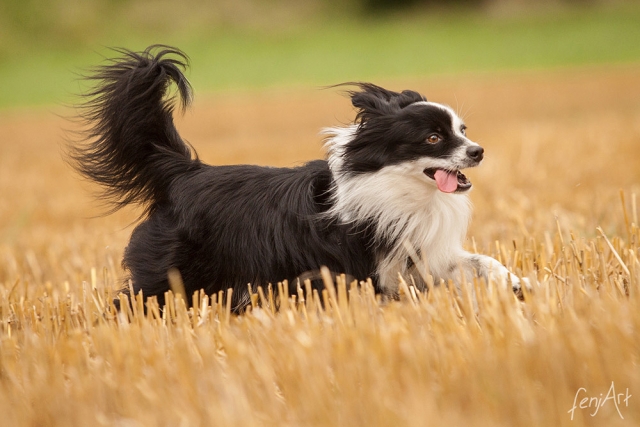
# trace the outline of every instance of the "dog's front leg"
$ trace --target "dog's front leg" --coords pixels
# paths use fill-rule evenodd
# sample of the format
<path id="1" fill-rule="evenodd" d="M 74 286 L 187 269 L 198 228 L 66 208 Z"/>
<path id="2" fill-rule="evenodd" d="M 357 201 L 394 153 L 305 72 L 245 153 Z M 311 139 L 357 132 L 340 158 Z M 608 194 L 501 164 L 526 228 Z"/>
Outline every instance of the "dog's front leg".
<path id="1" fill-rule="evenodd" d="M 473 280 L 473 277 L 480 277 L 485 279 L 486 281 L 493 280 L 499 283 L 504 283 L 511 286 L 514 292 L 520 293 L 522 284 L 520 278 L 513 274 L 504 266 L 500 262 L 493 258 L 485 255 L 481 255 L 464 252 L 459 260 L 455 280 L 461 283 L 463 274 L 467 281 Z"/>

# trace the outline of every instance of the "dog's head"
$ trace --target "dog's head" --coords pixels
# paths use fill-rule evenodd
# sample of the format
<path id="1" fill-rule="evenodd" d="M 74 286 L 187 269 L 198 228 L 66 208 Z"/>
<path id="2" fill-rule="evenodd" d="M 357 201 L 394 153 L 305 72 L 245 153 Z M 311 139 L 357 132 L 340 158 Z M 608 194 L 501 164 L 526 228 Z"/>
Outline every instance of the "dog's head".
<path id="1" fill-rule="evenodd" d="M 428 101 L 425 97 L 414 91 L 393 92 L 369 83 L 357 83 L 359 90 L 348 92 L 354 106 L 358 109 L 355 125 L 350 128 L 348 136 L 334 138 L 333 147 L 329 147 L 329 162 L 339 166 L 341 173 L 351 175 L 374 173 L 390 166 L 402 166 L 404 173 L 412 174 L 417 179 L 424 181 L 425 186 L 436 188 L 445 193 L 466 192 L 471 188 L 471 183 L 460 170 L 476 166 L 483 160 L 483 148 L 466 137 L 465 126 L 461 118 L 449 107 Z"/>

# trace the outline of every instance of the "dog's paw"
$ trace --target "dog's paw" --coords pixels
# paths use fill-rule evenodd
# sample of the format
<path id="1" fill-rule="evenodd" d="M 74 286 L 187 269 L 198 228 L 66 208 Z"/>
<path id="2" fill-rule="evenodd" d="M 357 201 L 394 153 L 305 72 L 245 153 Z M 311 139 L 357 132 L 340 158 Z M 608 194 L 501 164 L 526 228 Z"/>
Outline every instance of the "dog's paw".
<path id="1" fill-rule="evenodd" d="M 476 271 L 488 282 L 492 281 L 507 288 L 510 286 L 513 292 L 517 295 L 519 299 L 523 299 L 523 287 L 527 287 L 527 290 L 531 290 L 531 285 L 529 279 L 525 278 L 520 278 L 511 272 L 497 260 L 491 257 L 482 255 L 474 255 L 472 259 L 479 267 Z"/>
<path id="2" fill-rule="evenodd" d="M 511 272 L 501 264 L 493 259 L 489 266 L 488 279 L 505 285 L 506 286 L 511 286 L 512 291 L 517 295 L 519 299 L 523 299 L 523 294 L 522 287 L 531 288 L 529 280 L 526 278 L 520 278 Z"/>
<path id="3" fill-rule="evenodd" d="M 509 272 L 509 281 L 511 285 L 513 293 L 514 293 L 519 300 L 524 300 L 524 295 L 522 289 L 524 278 L 522 279 L 519 278 L 513 274 Z"/>
<path id="4" fill-rule="evenodd" d="M 506 283 L 511 285 L 511 288 L 513 292 L 519 300 L 524 301 L 524 295 L 523 288 L 526 288 L 530 293 L 531 289 L 531 284 L 529 279 L 524 277 L 520 278 L 507 270 L 505 267 L 506 273 L 504 279 Z"/>

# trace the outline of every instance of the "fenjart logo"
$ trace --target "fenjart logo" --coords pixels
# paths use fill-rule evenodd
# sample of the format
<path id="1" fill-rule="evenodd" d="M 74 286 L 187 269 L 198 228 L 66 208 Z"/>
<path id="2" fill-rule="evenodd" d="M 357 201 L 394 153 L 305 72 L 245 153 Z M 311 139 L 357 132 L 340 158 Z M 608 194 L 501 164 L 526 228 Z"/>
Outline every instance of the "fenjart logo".
<path id="1" fill-rule="evenodd" d="M 594 417 L 603 406 L 609 402 L 614 405 L 619 416 L 624 420 L 620 407 L 629 407 L 629 398 L 633 395 L 629 394 L 629 390 L 627 387 L 624 393 L 616 393 L 614 382 L 612 381 L 609 389 L 605 396 L 600 392 L 599 397 L 591 396 L 587 393 L 587 389 L 582 387 L 577 390 L 574 398 L 573 407 L 567 412 L 571 414 L 571 420 L 573 420 L 575 411 L 577 409 L 586 409 L 593 408 L 589 415 Z"/>

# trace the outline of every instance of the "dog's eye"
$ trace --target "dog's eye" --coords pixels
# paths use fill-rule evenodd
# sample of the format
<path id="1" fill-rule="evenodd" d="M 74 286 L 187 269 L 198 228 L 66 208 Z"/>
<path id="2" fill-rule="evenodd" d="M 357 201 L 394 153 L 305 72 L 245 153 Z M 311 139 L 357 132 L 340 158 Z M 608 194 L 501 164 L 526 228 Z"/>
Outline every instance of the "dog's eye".
<path id="1" fill-rule="evenodd" d="M 460 128 L 460 132 L 464 135 L 466 136 L 466 130 L 468 128 L 464 125 L 463 124 Z"/>
<path id="2" fill-rule="evenodd" d="M 427 142 L 431 144 L 435 144 L 441 141 L 442 138 L 437 134 L 432 134 L 427 138 Z"/>

